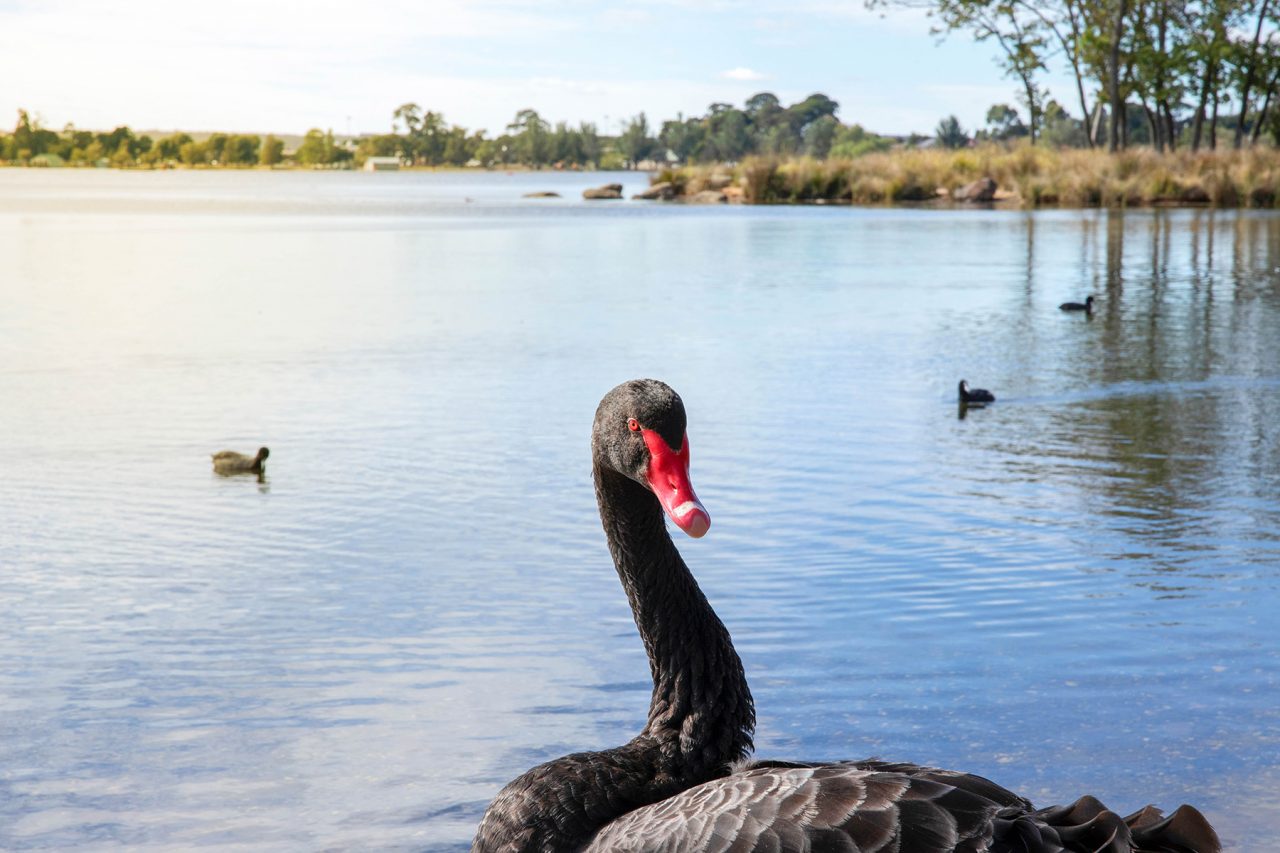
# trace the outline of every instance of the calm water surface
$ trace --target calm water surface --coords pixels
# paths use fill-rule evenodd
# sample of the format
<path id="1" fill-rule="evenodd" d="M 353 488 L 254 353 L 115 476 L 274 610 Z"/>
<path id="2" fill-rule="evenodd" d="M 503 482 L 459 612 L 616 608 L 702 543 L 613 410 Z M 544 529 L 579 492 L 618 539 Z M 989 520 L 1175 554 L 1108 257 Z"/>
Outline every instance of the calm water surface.
<path id="1" fill-rule="evenodd" d="M 740 647 L 760 712 L 758 754 L 776 757 L 906 759 L 981 772 L 1045 804 L 1092 792 L 1119 809 L 1196 802 L 1237 850 L 1266 850 L 1280 832 L 1280 619 L 1280 217 L 1241 212 L 1023 212 L 690 207 L 578 202 L 580 190 L 610 176 L 6 171 L 0 181 L 0 849 L 464 850 L 487 801 L 512 776 L 550 756 L 622 743 L 643 724 L 648 668 L 605 548 L 593 501 L 587 443 L 595 402 L 619 380 L 656 375 L 679 389 L 689 409 L 694 481 L 715 522 L 709 537 L 679 545 Z M 271 447 L 266 479 L 214 477 L 209 452 Z M 998 404 L 959 416 L 954 389 L 961 376 L 998 394 Z M 1092 319 L 1055 308 L 1091 292 L 1100 298 Z M 560 189 L 563 200 L 522 200 L 537 189 Z"/>

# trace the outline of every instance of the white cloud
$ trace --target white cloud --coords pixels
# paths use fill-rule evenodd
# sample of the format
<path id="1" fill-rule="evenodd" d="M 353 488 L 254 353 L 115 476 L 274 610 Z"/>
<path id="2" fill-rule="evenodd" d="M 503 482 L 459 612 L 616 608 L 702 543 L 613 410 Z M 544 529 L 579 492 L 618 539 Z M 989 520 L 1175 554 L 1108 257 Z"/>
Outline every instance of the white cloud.
<path id="1" fill-rule="evenodd" d="M 722 72 L 719 76 L 725 79 L 740 81 L 759 81 L 767 79 L 766 75 L 746 67 L 738 67 Z"/>

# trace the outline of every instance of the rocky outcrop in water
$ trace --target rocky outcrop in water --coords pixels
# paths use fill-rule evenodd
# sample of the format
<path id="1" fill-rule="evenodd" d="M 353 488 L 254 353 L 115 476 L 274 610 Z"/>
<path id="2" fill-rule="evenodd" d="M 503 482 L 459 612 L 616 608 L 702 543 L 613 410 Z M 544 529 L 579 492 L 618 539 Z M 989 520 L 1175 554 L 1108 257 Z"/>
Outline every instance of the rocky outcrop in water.
<path id="1" fill-rule="evenodd" d="M 713 189 L 706 189 L 684 198 L 687 203 L 698 204 L 715 204 L 726 203 L 728 199 L 724 191 Z"/>
<path id="2" fill-rule="evenodd" d="M 583 191 L 583 198 L 589 200 L 599 200 L 622 199 L 622 184 L 613 183 L 589 189 Z"/>
<path id="3" fill-rule="evenodd" d="M 991 202 L 995 197 L 997 189 L 997 182 L 989 177 L 983 177 L 955 190 L 952 197 L 955 201 L 978 202 Z"/>
<path id="4" fill-rule="evenodd" d="M 676 190 L 673 184 L 669 182 L 660 182 L 652 185 L 645 190 L 632 196 L 633 199 L 648 200 L 656 200 L 669 201 L 676 197 Z"/>

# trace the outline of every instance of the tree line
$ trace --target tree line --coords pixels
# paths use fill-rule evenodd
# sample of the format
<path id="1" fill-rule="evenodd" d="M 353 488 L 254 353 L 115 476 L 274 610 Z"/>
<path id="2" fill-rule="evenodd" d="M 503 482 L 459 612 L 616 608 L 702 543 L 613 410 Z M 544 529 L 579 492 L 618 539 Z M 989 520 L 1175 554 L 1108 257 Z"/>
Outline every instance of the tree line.
<path id="1" fill-rule="evenodd" d="M 295 150 L 287 150 L 282 139 L 272 135 L 214 133 L 198 141 L 185 132 L 154 138 L 122 126 L 110 132 L 91 132 L 68 125 L 60 133 L 43 127 L 23 109 L 11 134 L 0 133 L 0 161 L 36 165 L 107 165 L 116 167 L 297 165 L 338 167 L 363 164 L 369 157 L 395 157 L 408 164 L 435 167 L 630 168 L 647 161 L 686 163 L 734 162 L 752 154 L 850 157 L 892 147 L 893 140 L 836 120 L 837 102 L 820 93 L 786 106 L 772 92 L 753 94 L 740 109 L 724 102 L 712 104 L 704 115 L 672 119 L 654 128 L 643 112 L 627 120 L 616 135 L 604 135 L 591 123 L 550 123 L 534 109 L 521 110 L 497 137 L 448 123 L 442 114 L 407 102 L 393 111 L 391 133 L 366 135 L 354 140 L 338 140 L 331 131 L 310 130 Z"/>
<path id="2" fill-rule="evenodd" d="M 1280 139 L 1280 115 L 1275 102 L 1280 73 L 1280 0 L 865 0 L 870 8 L 910 7 L 927 9 L 938 23 L 935 33 L 965 31 L 996 46 L 1002 67 L 1018 84 L 1021 104 L 1028 115 L 1027 134 L 1036 143 L 1055 103 L 1043 83 L 1047 61 L 1061 57 L 1070 69 L 1075 90 L 1066 98 L 1079 106 L 1083 145 L 1116 151 L 1135 143 L 1149 143 L 1159 151 L 1185 146 L 1195 150 L 1229 144 L 1235 149 L 1256 144 L 1264 130 Z"/>
<path id="3" fill-rule="evenodd" d="M 0 161 L 53 165 L 64 163 L 75 165 L 108 165 L 116 167 L 151 166 L 169 163 L 193 166 L 205 164 L 250 165 L 274 165 L 284 161 L 284 142 L 277 137 L 240 134 L 214 133 L 198 143 L 188 133 L 177 133 L 155 139 L 148 135 L 138 135 L 125 125 L 108 132 L 93 132 L 68 126 L 60 133 L 44 128 L 25 110 L 19 110 L 17 123 L 12 134 L 0 134 Z"/>
<path id="4" fill-rule="evenodd" d="M 1102 45 L 1086 25 L 1084 0 L 870 0 L 882 4 L 929 3 L 949 28 L 972 27 L 979 38 L 995 38 L 1006 52 L 1005 66 L 1022 81 L 1022 111 L 1009 104 L 992 105 L 984 127 L 967 131 L 953 115 L 941 120 L 932 139 L 945 148 L 963 147 L 974 140 L 1005 142 L 1021 139 L 1057 147 L 1152 145 L 1158 149 L 1218 147 L 1220 134 L 1237 147 L 1256 143 L 1264 129 L 1280 141 L 1280 109 L 1275 109 L 1273 94 L 1280 79 L 1280 40 L 1265 32 L 1280 0 L 1259 0 L 1253 35 L 1245 40 L 1239 16 L 1224 16 L 1222 33 L 1164 29 L 1163 50 L 1140 49 L 1132 36 Z M 670 119 L 654 127 L 643 112 L 625 121 L 617 135 L 602 134 L 593 123 L 550 123 L 534 109 L 521 110 L 497 137 L 448 123 L 442 114 L 407 102 L 392 111 L 392 132 L 340 140 L 330 131 L 310 129 L 295 150 L 275 135 L 215 133 L 198 140 L 183 132 L 155 138 L 121 126 L 107 133 L 66 127 L 60 132 L 50 131 L 23 109 L 12 133 L 0 133 L 0 162 L 35 165 L 106 165 L 118 167 L 255 166 L 359 167 L 370 157 L 394 157 L 408 164 L 433 167 L 632 168 L 651 160 L 663 164 L 734 163 L 750 156 L 850 158 L 928 139 L 919 135 L 897 140 L 837 120 L 838 103 L 820 92 L 786 106 L 771 92 L 759 92 L 739 106 L 713 102 L 703 115 Z M 1057 51 L 1073 57 L 1081 116 L 1077 118 L 1037 82 L 1046 62 Z M 1222 49 L 1195 65 L 1195 45 L 1215 43 Z M 1121 85 L 1118 103 L 1103 71 L 1119 67 Z M 1182 5 L 1167 19 L 1183 22 L 1203 7 Z M 1134 14 L 1149 0 L 1097 0 L 1119 4 Z M 1144 88 L 1152 78 L 1151 66 L 1165 69 L 1159 88 Z M 1124 48 L 1119 65 L 1107 65 L 1117 43 Z M 1066 15 L 1066 30 L 1054 10 Z"/>
<path id="5" fill-rule="evenodd" d="M 741 109 L 725 103 L 712 104 L 705 115 L 686 118 L 681 115 L 654 128 L 643 111 L 627 120 L 617 136 L 602 135 L 594 124 L 584 122 L 574 127 L 563 121 L 553 125 L 532 109 L 521 110 L 499 136 L 489 138 L 484 131 L 469 132 L 463 127 L 448 124 L 441 113 L 423 109 L 415 103 L 404 103 L 393 112 L 393 132 L 361 139 L 357 156 L 397 156 L 416 165 L 437 166 L 485 165 L 496 166 L 629 168 L 652 159 L 682 163 L 733 162 L 752 154 L 850 156 L 890 147 L 893 141 L 867 132 L 858 125 L 844 125 L 834 117 L 838 103 L 819 93 L 785 107 L 774 94 L 765 92 L 750 97 Z"/>

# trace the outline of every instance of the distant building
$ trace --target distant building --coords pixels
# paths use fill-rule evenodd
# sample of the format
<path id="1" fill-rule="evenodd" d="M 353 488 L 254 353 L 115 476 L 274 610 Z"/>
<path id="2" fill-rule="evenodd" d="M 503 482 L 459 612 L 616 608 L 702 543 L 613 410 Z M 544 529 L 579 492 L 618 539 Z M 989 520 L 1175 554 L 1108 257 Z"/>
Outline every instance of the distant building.
<path id="1" fill-rule="evenodd" d="M 395 156 L 371 156 L 366 159 L 363 168 L 366 171 L 390 171 L 399 170 L 401 163 L 400 158 Z"/>

